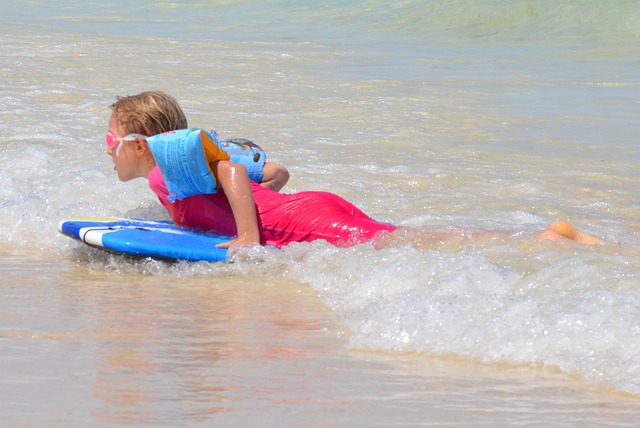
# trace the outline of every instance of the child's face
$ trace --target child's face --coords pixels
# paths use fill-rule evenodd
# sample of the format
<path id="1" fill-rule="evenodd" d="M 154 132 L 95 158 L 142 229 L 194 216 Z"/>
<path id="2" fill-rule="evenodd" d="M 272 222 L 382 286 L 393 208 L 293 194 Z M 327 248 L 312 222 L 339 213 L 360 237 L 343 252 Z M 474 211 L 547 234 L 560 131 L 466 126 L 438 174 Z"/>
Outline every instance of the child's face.
<path id="1" fill-rule="evenodd" d="M 111 157 L 114 164 L 114 170 L 116 170 L 121 181 L 128 181 L 140 176 L 137 171 L 138 157 L 136 154 L 136 142 L 124 140 L 115 146 L 107 148 L 107 152 Z M 123 137 L 128 134 L 117 120 L 113 114 L 109 120 L 109 132 L 118 137 Z"/>

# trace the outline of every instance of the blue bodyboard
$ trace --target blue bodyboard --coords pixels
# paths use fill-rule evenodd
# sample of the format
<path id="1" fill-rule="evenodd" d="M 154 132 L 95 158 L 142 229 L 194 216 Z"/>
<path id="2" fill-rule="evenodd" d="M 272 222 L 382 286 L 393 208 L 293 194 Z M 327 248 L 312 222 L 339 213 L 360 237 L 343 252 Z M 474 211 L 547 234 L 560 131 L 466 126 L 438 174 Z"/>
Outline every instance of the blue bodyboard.
<path id="1" fill-rule="evenodd" d="M 181 260 L 218 262 L 227 260 L 227 249 L 216 248 L 217 244 L 231 241 L 233 237 L 177 226 L 171 222 L 159 220 L 154 221 L 137 219 L 113 218 L 80 218 L 63 219 L 59 224 L 59 231 L 63 234 L 91 246 L 120 254 L 139 257 L 148 257 L 167 260 Z"/>

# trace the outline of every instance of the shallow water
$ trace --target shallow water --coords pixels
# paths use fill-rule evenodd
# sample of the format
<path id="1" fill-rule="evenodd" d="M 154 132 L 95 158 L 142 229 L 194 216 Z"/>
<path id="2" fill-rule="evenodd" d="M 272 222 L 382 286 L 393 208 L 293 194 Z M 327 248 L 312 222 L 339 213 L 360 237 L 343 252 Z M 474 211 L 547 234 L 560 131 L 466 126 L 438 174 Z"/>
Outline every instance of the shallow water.
<path id="1" fill-rule="evenodd" d="M 551 421 L 573 425 L 588 420 L 626 424 L 637 421 L 637 396 L 640 392 L 640 310 L 638 240 L 639 155 L 638 2 L 617 2 L 615 8 L 592 2 L 495 2 L 479 11 L 472 2 L 380 2 L 372 1 L 324 2 L 316 8 L 309 2 L 138 2 L 87 2 L 56 7 L 38 2 L 1 2 L 0 129 L 3 136 L 0 200 L 0 240 L 4 293 L 0 342 L 11 352 L 0 373 L 12 395 L 6 409 L 17 425 L 65 423 L 204 425 L 213 420 L 230 424 L 286 416 L 290 425 L 317 420 L 319 425 L 371 425 L 371 420 L 416 424 L 424 421 L 478 425 L 479 421 L 541 425 Z M 280 252 L 253 250 L 231 264 L 169 264 L 107 256 L 57 234 L 58 219 L 77 215 L 167 218 L 143 182 L 118 183 L 103 142 L 109 108 L 116 96 L 163 88 L 181 101 L 192 126 L 214 127 L 222 137 L 247 136 L 264 146 L 271 160 L 285 164 L 293 176 L 285 190 L 328 189 L 349 199 L 377 219 L 416 228 L 459 227 L 520 232 L 513 241 L 489 243 L 475 234 L 464 248 L 375 250 L 367 245 L 340 250 L 321 243 L 293 245 Z M 587 248 L 569 242 L 535 243 L 531 237 L 559 217 L 607 240 L 605 247 Z"/>
<path id="2" fill-rule="evenodd" d="M 434 358 L 420 354 L 367 352 L 349 347 L 349 334 L 340 320 L 309 287 L 296 281 L 268 280 L 250 274 L 240 278 L 227 272 L 192 275 L 179 268 L 179 275 L 154 262 L 132 262 L 124 268 L 120 260 L 100 253 L 88 256 L 76 250 L 74 257 L 39 258 L 32 251 L 3 251 L 0 264 L 3 274 L 2 291 L 5 299 L 0 336 L 4 351 L 1 407 L 4 423 L 13 426 L 177 426 L 256 426 L 369 426 L 381 424 L 419 425 L 423 424 L 560 426 L 593 425 L 634 426 L 640 411 L 635 398 L 588 386 L 556 369 L 531 368 L 526 366 L 487 364 L 455 358 Z"/>

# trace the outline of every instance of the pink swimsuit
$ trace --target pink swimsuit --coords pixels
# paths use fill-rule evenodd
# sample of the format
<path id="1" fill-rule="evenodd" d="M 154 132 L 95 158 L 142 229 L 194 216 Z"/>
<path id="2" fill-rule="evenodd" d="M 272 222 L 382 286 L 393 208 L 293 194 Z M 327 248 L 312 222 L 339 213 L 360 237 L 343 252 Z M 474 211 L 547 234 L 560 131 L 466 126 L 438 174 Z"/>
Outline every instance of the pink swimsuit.
<path id="1" fill-rule="evenodd" d="M 293 242 L 313 241 L 319 239 L 325 240 L 336 246 L 345 247 L 372 240 L 384 231 L 390 232 L 396 230 L 396 226 L 375 221 L 353 205 L 339 196 L 328 192 L 308 191 L 289 194 L 274 192 L 251 181 L 262 244 L 281 247 Z M 192 196 L 170 203 L 167 198 L 168 192 L 160 171 L 157 165 L 149 174 L 149 185 L 177 224 L 233 236 L 237 235 L 235 221 L 232 211 L 224 192 L 220 191 L 214 194 L 204 194 Z"/>

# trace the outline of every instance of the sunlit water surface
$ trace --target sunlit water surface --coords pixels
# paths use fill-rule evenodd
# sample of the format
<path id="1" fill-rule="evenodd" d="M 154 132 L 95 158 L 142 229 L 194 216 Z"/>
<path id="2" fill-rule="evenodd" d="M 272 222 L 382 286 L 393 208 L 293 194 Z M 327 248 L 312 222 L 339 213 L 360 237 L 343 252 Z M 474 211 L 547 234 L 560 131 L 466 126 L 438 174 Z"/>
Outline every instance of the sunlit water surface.
<path id="1" fill-rule="evenodd" d="M 91 2 L 55 8 L 35 2 L 3 2 L 0 7 L 1 132 L 3 136 L 0 199 L 1 288 L 0 344 L 7 354 L 1 368 L 2 414 L 20 426 L 69 422 L 134 425 L 262 422 L 266 424 L 368 426 L 376 423 L 479 422 L 576 425 L 584 421 L 629 424 L 638 420 L 640 385 L 639 199 L 639 152 L 638 9 L 630 1 L 605 10 L 595 2 L 572 8 L 569 2 L 498 2 L 480 12 L 469 2 L 324 2 L 319 10 L 303 2 L 216 2 L 181 4 L 145 1 L 130 9 L 125 2 Z M 109 256 L 58 235 L 58 219 L 77 215 L 167 218 L 144 182 L 118 183 L 102 139 L 114 97 L 150 89 L 163 89 L 180 99 L 192 126 L 213 127 L 224 137 L 243 136 L 258 142 L 293 174 L 285 190 L 328 189 L 349 199 L 377 219 L 415 228 L 463 227 L 517 232 L 514 241 L 489 243 L 474 235 L 464 248 L 374 250 L 369 244 L 341 250 L 322 243 L 294 244 L 280 252 L 259 248 L 242 253 L 232 264 L 168 264 Z M 607 240 L 600 248 L 532 241 L 535 234 L 559 217 Z"/>

